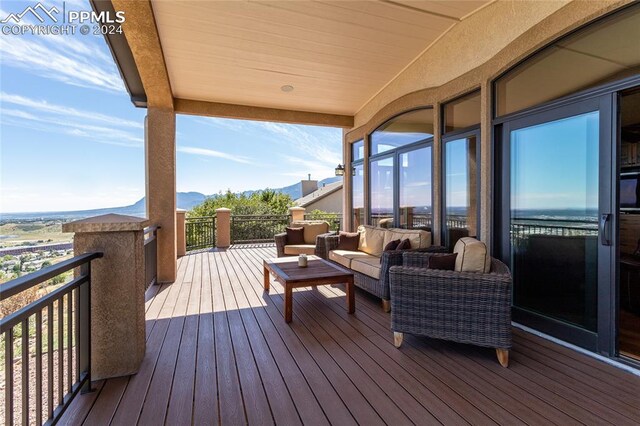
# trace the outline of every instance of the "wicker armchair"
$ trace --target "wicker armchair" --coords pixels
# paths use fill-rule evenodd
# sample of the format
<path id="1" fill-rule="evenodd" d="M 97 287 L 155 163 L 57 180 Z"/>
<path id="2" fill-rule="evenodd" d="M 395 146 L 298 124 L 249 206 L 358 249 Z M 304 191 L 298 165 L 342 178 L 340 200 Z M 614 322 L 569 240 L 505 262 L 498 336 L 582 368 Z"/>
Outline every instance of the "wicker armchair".
<path id="1" fill-rule="evenodd" d="M 390 269 L 389 275 L 391 299 L 391 327 L 394 332 L 395 345 L 399 348 L 402 343 L 403 332 L 481 346 L 495 348 L 499 362 L 504 367 L 508 367 L 508 356 L 511 345 L 511 303 L 512 281 L 510 272 L 506 265 L 500 261 L 492 258 L 490 274 L 473 273 L 426 269 L 429 257 L 438 254 L 426 253 L 405 253 L 403 257 L 403 266 L 395 266 Z"/>
<path id="2" fill-rule="evenodd" d="M 389 285 L 389 271 L 391 266 L 403 264 L 403 253 L 412 252 L 417 253 L 419 252 L 446 253 L 446 248 L 441 246 L 432 246 L 427 248 L 406 250 L 404 251 L 389 251 L 383 252 L 381 259 L 381 271 L 379 279 L 374 278 L 356 271 L 352 271 L 354 274 L 354 284 L 358 287 L 382 299 L 383 310 L 387 312 L 391 309 Z M 324 253 L 321 257 L 328 259 L 330 250 L 335 250 L 338 246 L 339 235 L 335 234 L 324 234 L 323 238 L 319 237 L 316 246 L 316 250 L 325 249 Z"/>
<path id="3" fill-rule="evenodd" d="M 326 260 L 326 251 L 324 247 L 324 237 L 334 235 L 337 233 L 335 232 L 328 232 L 330 233 L 321 234 L 316 237 L 315 255 L 320 257 Z M 277 252 L 277 257 L 291 256 L 284 253 L 284 248 L 287 244 L 287 234 L 285 233 L 275 234 L 275 241 Z"/>

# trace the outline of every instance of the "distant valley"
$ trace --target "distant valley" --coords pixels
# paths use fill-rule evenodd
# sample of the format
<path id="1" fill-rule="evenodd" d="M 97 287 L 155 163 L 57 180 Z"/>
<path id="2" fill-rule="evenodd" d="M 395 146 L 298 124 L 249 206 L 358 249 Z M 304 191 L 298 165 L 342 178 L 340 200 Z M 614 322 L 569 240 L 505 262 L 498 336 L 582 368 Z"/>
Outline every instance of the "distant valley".
<path id="1" fill-rule="evenodd" d="M 111 213 L 135 216 L 144 216 L 146 211 L 146 200 L 144 196 L 134 204 L 127 206 L 75 211 L 31 212 L 25 213 L 0 213 L 0 222 L 5 222 L 19 220 L 54 219 L 71 220 Z M 198 192 L 177 192 L 177 207 L 181 209 L 189 210 L 203 202 L 208 196 Z M 300 182 L 288 186 L 272 190 L 290 195 L 293 200 L 300 198 L 302 194 L 301 186 Z M 318 182 L 318 187 L 337 181 L 341 177 L 331 177 Z M 254 193 L 263 190 L 249 190 L 241 193 L 248 196 Z"/>

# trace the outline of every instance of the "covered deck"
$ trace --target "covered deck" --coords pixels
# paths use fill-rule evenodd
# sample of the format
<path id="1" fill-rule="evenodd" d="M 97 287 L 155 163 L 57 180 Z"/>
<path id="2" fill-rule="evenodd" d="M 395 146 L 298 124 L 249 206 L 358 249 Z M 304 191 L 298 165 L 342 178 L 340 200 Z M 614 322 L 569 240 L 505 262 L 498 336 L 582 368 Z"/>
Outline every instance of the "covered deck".
<path id="1" fill-rule="evenodd" d="M 94 383 L 94 392 L 76 397 L 62 421 L 69 424 L 302 424 L 547 424 L 603 424 L 630 425 L 640 423 L 640 378 L 584 355 L 515 328 L 509 369 L 500 367 L 492 350 L 407 335 L 401 349 L 394 348 L 389 315 L 383 312 L 377 300 L 357 290 L 355 315 L 347 315 L 342 286 L 323 286 L 294 290 L 293 322 L 288 325 L 283 320 L 283 287 L 272 280 L 270 293 L 263 292 L 262 259 L 276 256 L 275 246 L 266 244 L 193 252 L 179 259 L 178 278 L 174 284 L 151 286 L 146 296 L 146 322 L 147 352 L 138 374 Z"/>

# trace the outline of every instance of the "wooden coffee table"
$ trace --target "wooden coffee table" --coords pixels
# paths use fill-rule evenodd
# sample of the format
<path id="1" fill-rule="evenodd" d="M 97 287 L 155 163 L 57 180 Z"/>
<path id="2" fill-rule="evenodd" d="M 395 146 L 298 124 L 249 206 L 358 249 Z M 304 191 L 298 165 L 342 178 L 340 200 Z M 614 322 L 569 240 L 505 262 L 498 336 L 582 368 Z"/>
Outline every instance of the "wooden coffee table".
<path id="1" fill-rule="evenodd" d="M 274 275 L 274 279 L 285 287 L 285 312 L 284 316 L 287 323 L 291 322 L 292 318 L 292 292 L 293 288 L 332 284 L 346 284 L 347 307 L 348 313 L 352 314 L 355 310 L 354 279 L 353 273 L 349 270 L 315 256 L 308 256 L 308 266 L 303 268 L 298 266 L 298 257 L 285 257 L 281 258 L 265 259 L 263 263 L 264 269 L 264 290 L 268 292 L 270 287 L 270 281 L 269 274 Z"/>

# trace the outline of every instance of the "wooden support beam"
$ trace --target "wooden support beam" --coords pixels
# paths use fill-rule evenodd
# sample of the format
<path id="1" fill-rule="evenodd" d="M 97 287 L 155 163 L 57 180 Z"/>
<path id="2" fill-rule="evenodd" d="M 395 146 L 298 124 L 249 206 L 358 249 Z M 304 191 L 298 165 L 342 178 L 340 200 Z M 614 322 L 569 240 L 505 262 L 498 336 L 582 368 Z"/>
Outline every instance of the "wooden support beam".
<path id="1" fill-rule="evenodd" d="M 174 102 L 176 113 L 193 115 L 262 121 L 277 122 L 323 126 L 349 128 L 353 127 L 353 116 L 320 113 L 303 111 L 279 109 L 233 104 L 193 100 L 176 98 Z"/>
<path id="2" fill-rule="evenodd" d="M 148 106 L 173 110 L 173 96 L 164 59 L 150 0 L 111 0 L 115 11 L 123 11 L 125 15 L 125 21 L 122 25 L 126 39 L 132 54 L 146 93 Z"/>

